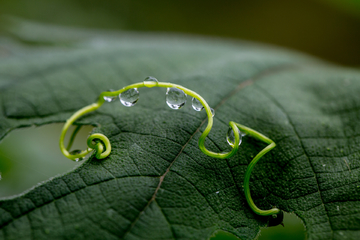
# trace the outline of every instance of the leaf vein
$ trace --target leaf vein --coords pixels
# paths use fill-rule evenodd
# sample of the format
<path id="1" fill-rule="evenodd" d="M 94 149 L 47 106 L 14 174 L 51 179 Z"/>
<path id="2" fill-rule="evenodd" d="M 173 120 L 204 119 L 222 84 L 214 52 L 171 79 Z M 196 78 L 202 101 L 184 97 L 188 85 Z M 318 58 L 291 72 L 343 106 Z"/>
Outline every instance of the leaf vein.
<path id="1" fill-rule="evenodd" d="M 289 122 L 289 123 L 292 127 L 295 135 L 299 141 L 301 147 L 311 167 L 314 174 L 314 177 L 316 181 L 319 195 L 321 201 L 326 215 L 328 220 L 332 236 L 332 240 L 334 237 L 334 231 L 333 231 L 331 223 L 330 218 L 327 211 L 326 210 L 322 195 L 321 194 L 319 183 L 318 179 L 315 172 L 315 169 L 310 159 L 305 150 L 302 140 L 299 135 L 292 120 L 287 113 L 281 104 L 268 92 L 264 89 L 258 85 L 254 85 L 260 89 L 279 109 L 280 110 L 281 110 L 287 118 Z"/>

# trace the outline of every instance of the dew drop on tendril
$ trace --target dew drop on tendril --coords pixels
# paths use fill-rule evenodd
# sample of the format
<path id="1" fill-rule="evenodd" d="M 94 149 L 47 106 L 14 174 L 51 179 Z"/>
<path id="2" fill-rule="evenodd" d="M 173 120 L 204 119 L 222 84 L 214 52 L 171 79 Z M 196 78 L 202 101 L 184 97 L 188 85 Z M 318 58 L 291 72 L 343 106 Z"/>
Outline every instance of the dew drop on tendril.
<path id="1" fill-rule="evenodd" d="M 69 153 L 72 155 L 76 155 L 81 153 L 83 151 L 76 149 L 78 150 L 74 150 Z M 84 160 L 84 157 L 80 157 L 82 158 L 76 158 L 75 160 L 76 162 Z"/>
<path id="2" fill-rule="evenodd" d="M 183 106 L 185 105 L 187 95 L 181 90 L 177 88 L 167 88 L 166 97 L 166 102 L 169 107 L 173 109 L 179 109 Z"/>
<path id="3" fill-rule="evenodd" d="M 230 127 L 227 133 L 227 137 L 226 138 L 229 145 L 233 147 L 235 142 L 235 136 L 232 128 Z M 237 128 L 236 128 L 239 133 L 239 145 L 241 144 L 242 140 L 242 136 L 240 130 Z"/>
<path id="4" fill-rule="evenodd" d="M 194 98 L 192 98 L 192 108 L 196 111 L 200 111 L 204 108 L 203 106 L 198 99 Z"/>
<path id="5" fill-rule="evenodd" d="M 127 107 L 131 107 L 135 105 L 139 98 L 139 90 L 138 92 L 137 88 L 133 88 L 123 92 L 120 94 L 119 95 L 120 101 L 123 105 Z"/>
<path id="6" fill-rule="evenodd" d="M 210 108 L 212 115 L 213 118 L 215 115 L 215 110 L 212 108 Z"/>
<path id="7" fill-rule="evenodd" d="M 112 102 L 116 100 L 117 96 L 103 96 L 103 97 L 106 102 Z M 106 91 L 110 92 L 113 92 L 115 90 L 112 89 L 110 89 Z"/>
<path id="8" fill-rule="evenodd" d="M 149 76 L 145 78 L 144 82 L 158 82 L 158 81 L 155 77 Z"/>

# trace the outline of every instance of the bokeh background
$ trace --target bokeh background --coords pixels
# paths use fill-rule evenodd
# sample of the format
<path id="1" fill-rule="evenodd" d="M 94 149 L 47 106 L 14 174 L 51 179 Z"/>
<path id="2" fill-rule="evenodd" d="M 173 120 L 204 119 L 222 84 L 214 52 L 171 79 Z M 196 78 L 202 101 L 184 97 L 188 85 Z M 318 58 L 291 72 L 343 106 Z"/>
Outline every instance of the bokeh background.
<path id="1" fill-rule="evenodd" d="M 258 42 L 288 48 L 321 58 L 327 61 L 346 66 L 360 67 L 360 0 L 213 0 L 184 0 L 180 1 L 158 0 L 45 0 L 0 0 L 0 39 L 9 39 L 33 46 L 33 42 L 25 41 L 20 41 L 19 37 L 11 31 L 11 25 L 8 20 L 13 17 L 26 21 L 38 22 L 42 24 L 58 25 L 81 29 L 104 29 L 112 31 L 134 31 L 185 34 L 245 40 Z M 0 144 L 0 197 L 10 196 L 14 194 L 18 194 L 36 184 L 58 174 L 71 170 L 77 165 L 62 156 L 58 148 L 58 141 L 61 125 L 55 124 L 38 128 L 16 130 L 10 133 Z M 262 230 L 259 240 L 272 239 L 286 239 L 299 240 L 305 238 L 304 228 L 300 220 L 294 215 L 286 214 L 285 219 L 285 229 L 281 226 Z M 91 127 L 84 129 L 77 139 L 78 148 L 84 148 L 83 144 Z M 220 232 L 211 240 L 228 240 L 237 238 Z"/>
<path id="2" fill-rule="evenodd" d="M 339 64 L 356 66 L 360 66 L 360 0 L 221 0 L 184 0 L 180 1 L 156 0 L 20 0 L 0 0 L 0 15 L 10 15 L 43 22 L 70 26 L 135 31 L 176 32 L 233 38 L 237 38 L 273 44 L 301 51 Z"/>

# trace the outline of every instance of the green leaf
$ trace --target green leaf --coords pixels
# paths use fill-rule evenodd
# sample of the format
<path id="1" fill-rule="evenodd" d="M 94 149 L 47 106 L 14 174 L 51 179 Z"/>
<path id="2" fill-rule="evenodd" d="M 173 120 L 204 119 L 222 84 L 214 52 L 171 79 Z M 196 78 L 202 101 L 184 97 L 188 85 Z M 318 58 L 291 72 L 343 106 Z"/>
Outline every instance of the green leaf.
<path id="1" fill-rule="evenodd" d="M 230 150 L 225 138 L 229 121 L 234 121 L 253 128 L 274 140 L 278 146 L 262 159 L 252 174 L 250 186 L 255 203 L 264 210 L 275 206 L 287 212 L 295 212 L 305 223 L 309 239 L 354 239 L 360 234 L 359 141 L 360 72 L 327 64 L 302 55 L 245 42 L 172 36 L 128 33 L 124 34 L 91 34 L 66 47 L 12 47 L 13 51 L 0 56 L 0 139 L 16 128 L 66 121 L 75 111 L 95 101 L 100 92 L 110 89 L 119 89 L 129 84 L 141 81 L 150 74 L 161 81 L 179 84 L 200 93 L 215 110 L 214 126 L 206 142 L 208 149 L 220 152 Z M 247 205 L 242 188 L 243 176 L 248 163 L 266 145 L 246 136 L 238 153 L 230 159 L 221 160 L 208 157 L 199 150 L 197 141 L 206 121 L 205 113 L 192 111 L 189 98 L 186 107 L 176 111 L 166 107 L 164 89 L 140 89 L 140 98 L 136 106 L 127 109 L 118 102 L 103 105 L 99 110 L 84 117 L 77 123 L 97 126 L 95 130 L 109 137 L 113 150 L 108 158 L 100 160 L 91 157 L 82 165 L 73 171 L 40 184 L 22 195 L 0 200 L 0 239 L 207 239 L 216 231 L 221 229 L 244 239 L 254 239 L 269 218 L 255 215 Z"/>

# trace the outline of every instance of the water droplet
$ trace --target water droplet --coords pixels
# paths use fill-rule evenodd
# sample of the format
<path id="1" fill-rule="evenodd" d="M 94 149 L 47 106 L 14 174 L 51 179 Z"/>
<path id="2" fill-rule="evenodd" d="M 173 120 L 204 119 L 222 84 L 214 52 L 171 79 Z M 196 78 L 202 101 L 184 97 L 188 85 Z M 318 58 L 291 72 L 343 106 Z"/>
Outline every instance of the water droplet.
<path id="1" fill-rule="evenodd" d="M 211 109 L 212 117 L 216 116 L 215 115 L 215 110 L 213 108 L 209 108 Z"/>
<path id="2" fill-rule="evenodd" d="M 181 90 L 177 88 L 168 88 L 166 94 L 166 102 L 169 107 L 173 109 L 179 109 L 183 106 L 185 105 L 187 95 Z"/>
<path id="3" fill-rule="evenodd" d="M 119 94 L 120 101 L 123 105 L 127 107 L 131 107 L 135 105 L 139 98 L 139 90 L 138 92 L 137 88 L 133 88 Z"/>
<path id="4" fill-rule="evenodd" d="M 72 155 L 76 155 L 81 153 L 83 151 L 76 149 L 78 150 L 74 150 L 69 153 Z M 76 158 L 75 160 L 76 162 L 84 160 L 84 157 L 80 157 L 82 158 Z"/>
<path id="5" fill-rule="evenodd" d="M 103 97 L 106 102 L 112 102 L 116 100 L 117 96 L 103 96 Z M 110 92 L 113 92 L 115 90 L 112 89 L 110 89 L 106 91 Z"/>
<path id="6" fill-rule="evenodd" d="M 192 98 L 192 108 L 196 111 L 200 111 L 204 108 L 203 106 L 198 99 L 194 98 Z"/>
<path id="7" fill-rule="evenodd" d="M 340 209 L 338 205 L 337 207 L 337 211 L 341 210 Z"/>
<path id="8" fill-rule="evenodd" d="M 144 82 L 158 82 L 158 81 L 155 77 L 149 76 L 145 78 Z"/>
<path id="9" fill-rule="evenodd" d="M 157 86 L 158 80 L 155 78 L 151 76 L 147 76 L 149 77 L 146 77 L 144 81 L 144 85 L 149 88 L 151 88 Z"/>
<path id="10" fill-rule="evenodd" d="M 325 164 L 321 165 L 324 167 L 327 165 Z"/>
<path id="11" fill-rule="evenodd" d="M 227 138 L 226 136 L 227 141 L 229 144 L 229 145 L 233 147 L 234 145 L 235 140 L 235 136 L 232 128 L 230 127 L 227 133 Z M 236 126 L 237 131 L 238 129 L 239 134 L 240 142 L 239 140 L 239 145 L 241 144 L 242 140 L 242 134 L 241 136 L 240 131 Z"/>
<path id="12" fill-rule="evenodd" d="M 215 193 L 218 194 L 220 192 L 218 191 Z"/>

